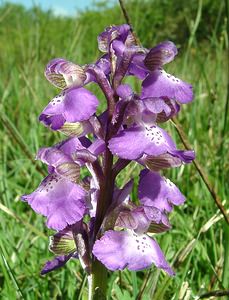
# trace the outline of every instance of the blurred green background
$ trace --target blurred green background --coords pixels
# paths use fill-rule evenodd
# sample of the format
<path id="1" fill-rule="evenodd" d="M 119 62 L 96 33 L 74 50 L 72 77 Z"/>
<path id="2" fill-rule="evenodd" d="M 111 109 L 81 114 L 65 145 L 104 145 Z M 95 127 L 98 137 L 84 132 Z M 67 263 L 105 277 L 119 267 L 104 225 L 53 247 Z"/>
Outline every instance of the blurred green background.
<path id="1" fill-rule="evenodd" d="M 43 75 L 44 67 L 51 58 L 63 57 L 79 64 L 94 62 L 100 54 L 97 48 L 97 35 L 108 25 L 125 23 L 118 3 L 108 7 L 107 1 L 96 1 L 96 4 L 72 17 L 57 16 L 50 11 L 45 12 L 36 6 L 28 10 L 19 5 L 5 4 L 0 5 L 0 164 L 0 299 L 87 299 L 87 286 L 84 275 L 78 263 L 71 261 L 63 268 L 44 277 L 39 276 L 41 267 L 46 260 L 53 256 L 48 250 L 48 236 L 53 233 L 44 226 L 44 218 L 34 213 L 27 204 L 20 201 L 20 196 L 35 189 L 43 177 L 38 170 L 46 172 L 45 167 L 33 160 L 39 147 L 50 146 L 64 137 L 59 134 L 50 131 L 37 121 L 38 115 L 53 96 L 57 95 L 57 90 L 48 83 Z M 195 86 L 195 101 L 182 108 L 179 119 L 190 143 L 196 151 L 198 160 L 207 174 L 217 193 L 225 205 L 228 191 L 228 143 L 229 145 L 227 108 L 228 82 L 228 1 L 208 0 L 194 0 L 188 1 L 176 0 L 124 1 L 136 33 L 145 47 L 151 47 L 164 40 L 172 40 L 180 49 L 179 56 L 165 69 Z M 187 198 L 185 205 L 175 209 L 171 216 L 172 230 L 168 233 L 158 235 L 157 238 L 169 262 L 174 265 L 176 276 L 171 279 L 154 268 L 136 273 L 127 271 L 109 274 L 109 284 L 108 299 L 132 299 L 181 300 L 198 299 L 198 296 L 209 291 L 229 289 L 229 236 L 228 227 L 218 210 L 210 194 L 193 165 L 189 165 L 179 169 L 165 172 L 180 188 Z M 139 167 L 134 164 L 118 177 L 121 184 L 128 176 L 139 173 Z M 179 147 L 184 148 L 173 126 L 169 124 L 167 128 L 173 136 Z M 92 86 L 91 88 L 100 98 L 101 94 Z M 136 188 L 132 196 L 136 200 Z"/>

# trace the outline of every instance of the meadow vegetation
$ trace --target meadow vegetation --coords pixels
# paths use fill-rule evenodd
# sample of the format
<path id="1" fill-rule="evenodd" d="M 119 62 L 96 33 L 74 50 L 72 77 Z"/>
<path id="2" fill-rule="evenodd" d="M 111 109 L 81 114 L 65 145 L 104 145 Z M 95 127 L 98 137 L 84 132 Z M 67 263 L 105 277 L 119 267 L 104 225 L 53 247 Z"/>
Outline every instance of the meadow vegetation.
<path id="1" fill-rule="evenodd" d="M 30 193 L 38 185 L 46 171 L 45 167 L 33 159 L 40 146 L 50 146 L 60 140 L 60 134 L 50 131 L 37 121 L 38 116 L 44 107 L 57 92 L 46 80 L 43 73 L 46 62 L 55 57 L 63 57 L 79 64 L 94 62 L 99 55 L 96 37 L 109 24 L 121 24 L 125 22 L 118 5 L 109 9 L 104 1 L 88 10 L 80 12 L 75 18 L 54 16 L 51 12 L 43 12 L 38 6 L 28 11 L 21 6 L 8 4 L 0 6 L 0 140 L 0 294 L 0 299 L 87 299 L 87 286 L 85 277 L 79 265 L 73 261 L 69 262 L 66 267 L 43 277 L 39 275 L 41 267 L 47 259 L 53 257 L 48 248 L 48 236 L 53 233 L 44 226 L 44 217 L 36 215 L 25 203 L 20 201 L 20 196 L 25 193 Z M 228 75 L 228 28 L 225 1 L 196 0 L 190 1 L 165 0 L 143 1 L 127 1 L 127 8 L 135 30 L 142 44 L 149 48 L 162 40 L 171 39 L 181 50 L 176 60 L 167 67 L 168 71 L 194 85 L 195 97 L 194 102 L 182 108 L 179 119 L 190 143 L 196 151 L 197 159 L 203 167 L 223 204 L 228 196 L 228 148 L 229 144 L 227 111 Z M 134 273 L 128 271 L 112 273 L 109 278 L 109 299 L 123 299 L 188 300 L 209 291 L 229 289 L 229 229 L 201 178 L 192 164 L 181 169 L 164 172 L 176 183 L 187 198 L 184 205 L 175 209 L 171 217 L 173 228 L 169 233 L 158 235 L 157 239 L 177 274 L 173 279 L 153 268 L 145 271 Z M 127 178 L 139 172 L 140 167 L 132 163 L 127 171 L 119 175 L 119 182 L 122 186 Z M 172 123 L 168 130 L 182 149 L 182 144 Z M 90 88 L 104 101 L 98 90 L 91 86 Z M 129 80 L 138 89 L 138 83 Z M 137 200 L 136 190 L 132 196 Z"/>

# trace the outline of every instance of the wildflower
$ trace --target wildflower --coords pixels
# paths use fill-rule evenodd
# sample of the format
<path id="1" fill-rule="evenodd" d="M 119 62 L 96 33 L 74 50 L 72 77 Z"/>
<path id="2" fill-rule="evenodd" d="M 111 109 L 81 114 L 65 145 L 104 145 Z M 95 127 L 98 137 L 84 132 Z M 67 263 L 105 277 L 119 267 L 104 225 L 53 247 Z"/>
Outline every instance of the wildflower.
<path id="1" fill-rule="evenodd" d="M 47 226 L 57 231 L 51 239 L 50 250 L 55 254 L 55 258 L 45 264 L 41 273 L 45 274 L 62 266 L 70 259 L 79 259 L 89 278 L 95 276 L 94 263 L 97 258 L 108 270 L 141 270 L 149 267 L 153 264 L 171 276 L 174 274 L 156 240 L 156 233 L 168 232 L 171 228 L 169 216 L 175 206 L 183 204 L 186 199 L 173 182 L 158 173 L 164 169 L 189 163 L 196 157 L 192 150 L 179 150 L 169 134 L 159 124 L 164 123 L 179 113 L 183 104 L 190 102 L 193 98 L 192 87 L 187 83 L 165 72 L 162 67 L 173 60 L 178 52 L 176 46 L 170 41 L 164 42 L 149 50 L 135 44 L 129 25 L 124 24 L 120 26 L 110 26 L 98 36 L 98 47 L 104 53 L 96 62 L 81 66 L 61 58 L 51 60 L 45 70 L 45 76 L 53 85 L 63 90 L 44 109 L 39 118 L 44 125 L 68 135 L 69 138 L 51 147 L 41 148 L 36 157 L 48 166 L 48 175 L 34 192 L 22 197 L 34 210 L 47 218 Z M 134 180 L 130 180 L 121 188 L 117 186 L 116 177 L 133 160 L 143 168 L 139 175 L 138 200 L 137 204 L 130 199 Z M 102 90 L 108 105 L 103 112 L 98 114 L 99 99 L 89 90 L 90 84 L 97 84 Z M 134 76 L 141 81 L 141 91 L 138 95 L 130 85 L 123 83 L 125 76 Z M 87 175 L 83 177 L 82 170 L 87 168 Z"/>

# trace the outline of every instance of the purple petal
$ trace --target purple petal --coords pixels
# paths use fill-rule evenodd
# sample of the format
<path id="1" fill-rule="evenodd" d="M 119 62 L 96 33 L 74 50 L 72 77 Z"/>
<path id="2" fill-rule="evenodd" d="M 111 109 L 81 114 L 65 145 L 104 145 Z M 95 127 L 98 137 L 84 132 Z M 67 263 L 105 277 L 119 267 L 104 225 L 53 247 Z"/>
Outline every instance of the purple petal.
<path id="1" fill-rule="evenodd" d="M 185 163 L 191 163 L 195 158 L 195 152 L 192 150 L 184 150 L 186 151 L 179 150 L 175 150 L 171 152 L 171 154 L 178 157 Z"/>
<path id="2" fill-rule="evenodd" d="M 118 39 L 123 42 L 125 42 L 129 34 L 130 30 L 130 26 L 126 24 L 122 24 L 124 25 L 116 26 L 110 26 L 106 28 L 104 32 L 101 33 L 98 37 L 98 47 L 100 51 L 105 52 L 109 52 L 109 46 L 112 41 L 116 39 Z"/>
<path id="3" fill-rule="evenodd" d="M 134 126 L 125 130 L 120 131 L 116 136 L 109 141 L 109 148 L 112 153 L 122 158 L 131 160 L 136 159 L 143 155 L 145 153 L 151 155 L 159 155 L 167 152 L 170 150 L 176 149 L 174 143 L 168 134 L 162 129 L 155 125 L 150 126 L 146 125 L 144 126 Z"/>
<path id="4" fill-rule="evenodd" d="M 158 98 L 145 98 L 147 99 L 142 99 L 142 101 L 147 111 L 151 112 L 155 114 L 158 114 L 164 111 L 164 112 L 166 115 L 166 116 L 170 114 L 171 112 L 171 108 L 165 103 L 164 99 Z"/>
<path id="5" fill-rule="evenodd" d="M 175 205 L 180 205 L 184 203 L 185 199 L 184 195 L 183 195 L 174 183 L 172 182 L 167 178 L 163 177 L 163 186 L 165 195 L 169 202 Z"/>
<path id="6" fill-rule="evenodd" d="M 165 98 L 145 98 L 140 101 L 144 104 L 143 115 L 146 114 L 150 115 L 151 114 L 156 114 L 156 117 L 154 117 L 157 123 L 160 122 L 165 122 L 170 119 L 178 113 L 180 108 L 176 101 L 171 99 Z"/>
<path id="7" fill-rule="evenodd" d="M 119 59 L 121 59 L 125 51 L 126 47 L 124 42 L 120 40 L 114 40 L 112 43 L 112 48 L 116 56 L 116 57 L 120 58 L 118 59 L 119 62 Z"/>
<path id="8" fill-rule="evenodd" d="M 150 220 L 147 217 L 144 211 L 144 208 L 142 207 L 136 207 L 136 208 L 130 211 L 124 211 L 120 213 L 116 222 L 115 225 L 122 228 L 133 229 L 135 232 L 140 233 L 145 233 L 147 230 L 150 224 Z"/>
<path id="9" fill-rule="evenodd" d="M 144 212 L 146 216 L 149 220 L 154 222 L 156 223 L 160 223 L 162 218 L 162 214 L 160 210 L 154 207 L 150 206 L 145 206 L 145 205 L 141 207 Z"/>
<path id="10" fill-rule="evenodd" d="M 87 90 L 83 88 L 72 88 L 67 90 L 66 90 L 53 99 L 43 111 L 41 115 L 52 116 L 58 115 L 62 115 L 66 122 L 71 122 L 69 123 L 83 121 L 89 119 L 95 112 L 98 105 L 98 101 L 96 97 L 92 93 Z M 44 116 L 40 117 L 40 118 L 44 119 Z"/>
<path id="11" fill-rule="evenodd" d="M 154 231 L 156 228 L 157 232 L 162 232 L 167 230 L 171 227 L 165 214 L 163 213 L 157 208 L 156 207 L 143 205 L 143 206 L 134 207 L 130 209 L 125 209 L 119 213 L 118 217 L 116 221 L 115 226 L 126 229 L 131 229 L 135 231 L 137 233 L 144 233 L 148 231 L 150 226 L 150 232 L 153 232 L 152 229 L 153 225 L 154 227 Z"/>
<path id="12" fill-rule="evenodd" d="M 126 130 L 123 130 L 119 133 L 113 138 L 109 141 L 109 148 L 112 153 L 122 158 L 132 160 L 130 159 L 135 159 L 139 157 L 143 154 L 145 147 L 145 145 L 142 146 L 142 141 L 144 141 L 144 131 L 141 127 L 137 126 L 130 128 Z"/>
<path id="13" fill-rule="evenodd" d="M 126 229 L 130 229 L 135 230 L 138 226 L 138 220 L 132 215 L 131 211 L 127 210 L 125 210 L 120 212 L 115 223 L 115 226 L 121 228 Z"/>
<path id="14" fill-rule="evenodd" d="M 160 233 L 169 230 L 171 227 L 168 220 L 166 215 L 157 208 L 152 206 L 148 206 L 144 205 L 145 206 L 141 206 L 130 208 L 124 208 L 119 214 L 114 225 L 120 228 L 127 229 L 131 229 L 138 233 L 143 233 L 147 232 Z"/>
<path id="15" fill-rule="evenodd" d="M 111 65 L 110 67 L 111 63 L 110 65 L 109 55 L 107 54 L 104 55 L 100 58 L 98 60 L 95 64 L 102 70 L 105 75 L 108 75 L 109 74 L 111 70 L 110 71 Z"/>
<path id="16" fill-rule="evenodd" d="M 72 256 L 72 254 L 68 254 L 70 255 L 65 255 L 56 257 L 52 260 L 51 261 L 47 261 L 45 265 L 44 266 L 41 271 L 41 275 L 44 275 L 61 267 L 65 265 L 67 262 Z"/>
<path id="17" fill-rule="evenodd" d="M 170 41 L 165 41 L 152 48 L 146 56 L 144 62 L 147 68 L 152 71 L 172 61 L 177 54 L 178 52 L 176 47 L 174 43 Z"/>
<path id="18" fill-rule="evenodd" d="M 100 81 L 102 77 L 107 78 L 111 71 L 111 65 L 108 54 L 104 54 L 102 57 L 97 60 L 95 64 L 86 65 L 85 67 L 87 78 L 85 82 L 85 84 L 92 82 L 98 83 L 99 79 Z M 95 71 L 97 71 L 98 74 L 97 75 Z"/>
<path id="19" fill-rule="evenodd" d="M 52 60 L 51 60 L 46 67 L 45 71 L 45 75 L 48 80 L 54 85 L 62 89 L 69 87 L 75 86 L 78 87 L 83 85 L 86 79 L 86 75 L 82 67 L 66 60 L 62 58 L 57 58 Z"/>
<path id="20" fill-rule="evenodd" d="M 50 116 L 42 113 L 41 114 L 39 117 L 39 121 L 43 123 L 46 127 L 50 127 L 53 130 L 57 130 L 61 128 L 64 124 L 65 122 L 65 118 L 60 114 Z"/>
<path id="21" fill-rule="evenodd" d="M 144 66 L 144 61 L 146 54 L 138 53 L 139 54 L 135 54 L 130 64 L 127 74 L 129 75 L 133 75 L 140 79 L 141 80 L 145 79 L 149 72 L 145 65 Z"/>
<path id="22" fill-rule="evenodd" d="M 124 99 L 128 98 L 128 97 L 133 95 L 133 92 L 131 86 L 127 84 L 123 84 L 119 85 L 119 86 L 116 91 L 117 95 L 121 98 Z"/>
<path id="23" fill-rule="evenodd" d="M 28 202 L 35 212 L 39 213 L 47 217 L 47 226 L 53 229 L 61 230 L 67 226 L 73 224 L 78 221 L 82 219 L 84 215 L 86 210 L 86 206 L 85 202 L 86 192 L 78 185 L 60 176 L 55 174 L 51 174 L 46 177 L 35 191 L 29 195 L 22 196 L 23 200 Z"/>
<path id="24" fill-rule="evenodd" d="M 166 231 L 168 231 L 171 227 L 171 226 L 167 217 L 165 213 L 162 212 L 157 208 L 150 206 L 143 205 L 144 211 L 147 217 L 151 222 L 149 228 L 148 226 L 147 232 L 156 233 L 160 233 Z"/>
<path id="25" fill-rule="evenodd" d="M 38 159 L 45 163 L 50 167 L 54 167 L 53 168 L 52 170 L 56 172 L 57 174 L 62 175 L 67 178 L 74 182 L 79 179 L 80 173 L 80 168 L 78 164 L 74 162 L 72 156 L 70 156 L 78 150 L 85 149 L 78 138 L 74 137 L 75 138 L 70 138 L 62 142 L 57 144 L 52 147 L 46 148 L 42 148 L 38 151 L 37 158 Z"/>
<path id="26" fill-rule="evenodd" d="M 167 98 L 165 98 L 163 99 L 165 103 L 170 109 L 170 113 L 168 115 L 168 110 L 166 113 L 166 110 L 163 111 L 158 114 L 156 120 L 157 123 L 164 122 L 165 122 L 173 117 L 177 115 L 180 110 L 180 106 L 179 105 L 175 100 Z"/>
<path id="27" fill-rule="evenodd" d="M 91 163 L 95 162 L 97 158 L 96 155 L 95 155 L 89 151 L 87 150 L 89 149 L 81 149 L 83 150 L 79 150 L 74 153 L 73 156 L 74 161 L 82 167 L 83 166 L 87 163 Z"/>
<path id="28" fill-rule="evenodd" d="M 141 114 L 141 118 L 143 122 L 152 124 L 152 122 L 158 122 L 158 119 L 162 116 L 167 120 L 171 118 L 173 114 L 172 110 L 171 110 L 170 106 L 165 103 L 164 99 L 160 98 L 149 98 L 145 99 L 142 99 L 142 101 L 138 101 L 142 103 L 141 108 L 142 112 Z"/>
<path id="29" fill-rule="evenodd" d="M 113 84 L 115 88 L 116 89 L 121 83 L 125 75 L 128 74 L 128 71 L 130 67 L 132 61 L 135 55 L 139 53 L 141 53 L 145 50 L 142 47 L 138 46 L 134 46 L 130 47 L 124 47 L 124 52 L 120 54 L 120 56 L 116 63 L 117 65 L 114 76 L 113 80 Z"/>
<path id="30" fill-rule="evenodd" d="M 38 159 L 50 166 L 56 167 L 61 164 L 65 162 L 72 162 L 72 159 L 67 155 L 63 152 L 54 146 L 54 147 L 43 148 L 39 149 L 38 153 L 37 154 L 36 159 Z"/>
<path id="31" fill-rule="evenodd" d="M 96 139 L 88 148 L 88 150 L 92 153 L 97 156 L 100 154 L 105 151 L 105 145 L 106 147 L 104 140 L 100 139 Z"/>
<path id="32" fill-rule="evenodd" d="M 151 266 L 151 264 L 155 264 L 159 268 L 163 269 L 170 275 L 174 274 L 172 270 L 166 261 L 164 256 L 159 246 L 156 241 L 143 234 L 139 235 L 131 231 L 121 231 L 121 232 L 109 230 L 105 233 L 101 239 L 96 241 L 93 248 L 93 253 L 99 261 L 100 260 L 109 270 L 122 270 L 125 268 L 136 271 L 144 269 Z"/>
<path id="33" fill-rule="evenodd" d="M 133 188 L 133 180 L 129 180 L 122 189 L 119 189 L 115 190 L 113 198 L 114 198 L 113 200 L 116 204 L 117 207 L 119 205 L 126 201 L 129 197 L 129 195 L 130 195 Z"/>
<path id="34" fill-rule="evenodd" d="M 174 99 L 181 103 L 187 103 L 193 100 L 193 91 L 191 85 L 167 73 L 163 69 L 158 69 L 149 74 L 145 79 L 142 84 L 142 98 L 153 97 L 166 97 Z"/>
<path id="35" fill-rule="evenodd" d="M 61 151 L 57 149 L 53 148 L 48 148 L 44 149 L 40 149 L 40 154 L 41 155 L 40 159 L 47 164 L 52 167 L 56 174 L 61 175 L 65 177 L 74 182 L 75 182 L 79 179 L 80 175 L 80 166 L 76 163 L 70 157 L 66 155 Z"/>
<path id="36" fill-rule="evenodd" d="M 156 207 L 162 211 L 168 211 L 168 212 L 172 210 L 172 204 L 176 205 L 180 205 L 185 201 L 185 197 L 181 193 L 177 187 L 168 179 L 159 175 L 159 173 L 153 172 L 146 170 L 142 170 L 140 174 L 140 178 L 138 190 L 138 195 L 140 200 L 143 205 Z"/>
<path id="37" fill-rule="evenodd" d="M 84 144 L 84 139 L 75 137 L 71 137 L 73 138 L 69 138 L 59 143 L 54 146 L 55 147 L 60 150 L 67 155 L 71 156 L 76 150 L 80 150 L 85 148 L 86 146 Z"/>

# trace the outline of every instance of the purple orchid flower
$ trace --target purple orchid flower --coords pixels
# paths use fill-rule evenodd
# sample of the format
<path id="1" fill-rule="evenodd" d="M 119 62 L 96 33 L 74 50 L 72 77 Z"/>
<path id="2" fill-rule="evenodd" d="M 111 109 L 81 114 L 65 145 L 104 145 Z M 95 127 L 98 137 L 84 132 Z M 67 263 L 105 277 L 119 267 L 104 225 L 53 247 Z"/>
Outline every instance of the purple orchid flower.
<path id="1" fill-rule="evenodd" d="M 95 112 L 97 107 L 99 103 L 97 98 L 93 94 L 87 90 L 83 88 L 75 88 L 73 87 L 62 92 L 51 101 L 46 107 L 41 114 L 39 118 L 45 125 L 49 125 L 53 130 L 57 130 L 61 128 L 65 123 L 65 122 L 70 123 L 80 122 L 88 120 Z"/>
<path id="2" fill-rule="evenodd" d="M 144 234 L 137 234 L 132 231 L 128 230 L 124 231 L 116 231 L 110 230 L 105 233 L 101 239 L 95 242 L 93 250 L 93 254 L 109 269 L 113 271 L 116 270 L 122 270 L 126 268 L 133 271 L 141 270 L 147 268 L 153 264 L 157 267 L 162 269 L 166 271 L 169 275 L 174 275 L 174 273 L 167 263 L 163 254 L 159 246 L 155 240 Z"/>
<path id="3" fill-rule="evenodd" d="M 159 173 L 153 172 L 146 170 L 141 170 L 140 178 L 138 190 L 140 202 L 144 205 L 155 207 L 164 212 L 164 211 L 171 212 L 173 205 L 180 205 L 184 203 L 185 197 L 181 193 L 177 187 L 167 178 L 161 177 Z"/>
<path id="4" fill-rule="evenodd" d="M 193 93 L 191 85 L 177 78 L 172 75 L 165 72 L 161 67 L 165 64 L 171 62 L 178 53 L 176 46 L 170 41 L 165 41 L 167 42 L 162 43 L 151 49 L 144 59 L 144 63 L 147 69 L 151 71 L 142 83 L 142 97 L 166 97 L 177 100 L 181 104 L 190 102 L 193 98 Z"/>
<path id="5" fill-rule="evenodd" d="M 163 129 L 159 127 L 155 124 L 151 125 L 147 124 L 137 124 L 126 129 L 122 130 L 114 137 L 109 141 L 109 148 L 111 152 L 121 158 L 131 160 L 135 160 L 141 158 L 144 154 L 157 156 L 163 154 L 168 153 L 172 154 L 177 151 L 176 147 L 170 136 Z"/>
<path id="6" fill-rule="evenodd" d="M 176 186 L 158 172 L 192 162 L 196 155 L 190 150 L 178 150 L 170 135 L 158 125 L 169 120 L 178 114 L 183 104 L 190 102 L 193 98 L 192 87 L 187 83 L 165 72 L 162 67 L 173 60 L 178 53 L 176 46 L 170 41 L 163 42 L 149 50 L 138 45 L 128 24 L 117 26 L 110 26 L 98 36 L 98 45 L 103 54 L 96 62 L 82 66 L 61 58 L 51 59 L 45 70 L 45 75 L 49 82 L 63 91 L 42 110 L 39 120 L 46 126 L 66 134 L 69 138 L 51 147 L 42 147 L 36 157 L 48 166 L 48 175 L 34 192 L 21 198 L 36 212 L 47 218 L 47 226 L 57 231 L 51 238 L 50 249 L 56 257 L 45 264 L 41 273 L 45 274 L 62 266 L 70 259 L 78 258 L 88 276 L 90 293 L 95 293 L 93 281 L 96 276 L 96 258 L 103 264 L 101 278 L 105 278 L 105 268 L 112 270 L 142 270 L 153 265 L 165 271 L 168 275 L 173 276 L 173 272 L 155 239 L 151 235 L 169 231 L 172 227 L 169 221 L 169 216 L 175 206 L 184 204 L 185 198 Z M 138 193 L 138 205 L 131 200 L 134 181 L 128 178 L 127 183 L 120 189 L 115 178 L 133 160 L 138 163 L 142 169 L 139 176 Z M 86 88 L 89 83 L 97 85 L 102 91 L 107 103 L 106 108 L 98 113 L 99 99 Z M 136 76 L 140 82 L 141 90 L 139 94 L 129 85 L 124 83 L 125 76 Z M 97 277 L 97 284 L 103 286 Z"/>
<path id="7" fill-rule="evenodd" d="M 98 37 L 98 47 L 100 51 L 104 52 L 108 52 L 110 51 L 110 47 L 114 45 L 114 40 L 123 50 L 123 45 L 125 45 L 129 46 L 133 44 L 133 40 L 129 25 L 125 24 L 124 25 L 107 27 L 104 32 L 101 33 Z M 116 48 L 116 51 L 121 49 Z"/>
<path id="8" fill-rule="evenodd" d="M 168 99 L 158 98 L 144 98 L 142 99 L 132 93 L 129 87 L 125 86 L 119 86 L 123 89 L 118 90 L 119 96 L 124 97 L 120 104 L 127 99 L 132 96 L 131 100 L 128 100 L 124 116 L 124 120 L 129 127 L 120 130 L 117 135 L 110 139 L 109 144 L 109 148 L 112 153 L 124 159 L 132 160 L 134 159 L 153 170 L 162 169 L 168 167 L 175 167 L 179 166 L 183 163 L 190 163 L 195 157 L 193 151 L 185 151 L 177 150 L 176 146 L 169 135 L 161 128 L 157 126 L 156 122 L 160 121 L 161 122 L 166 121 L 179 112 L 179 108 L 177 104 Z"/>
<path id="9" fill-rule="evenodd" d="M 52 60 L 51 60 L 46 67 L 45 71 L 45 75 L 48 80 L 54 85 L 59 88 L 64 89 L 68 87 L 73 87 L 71 86 L 79 87 L 83 85 L 86 79 L 86 74 L 81 66 L 75 64 L 62 58 L 57 58 Z"/>
<path id="10" fill-rule="evenodd" d="M 53 260 L 46 262 L 42 270 L 41 271 L 41 275 L 44 275 L 61 267 L 65 265 L 69 259 L 79 259 L 84 264 L 85 268 L 90 268 L 90 263 L 86 253 L 85 255 L 85 250 L 88 246 L 88 242 L 85 238 L 85 232 L 86 224 L 80 221 L 71 226 L 69 226 L 50 237 L 50 242 L 49 247 L 50 251 L 57 255 Z"/>
<path id="11" fill-rule="evenodd" d="M 62 176 L 52 173 L 45 178 L 34 192 L 28 195 L 25 195 L 21 198 L 25 201 L 32 207 L 34 211 L 47 217 L 47 226 L 53 229 L 59 230 L 63 229 L 68 225 L 73 224 L 78 221 L 82 219 L 86 212 L 86 191 L 80 186 L 66 179 Z"/>
<path id="12" fill-rule="evenodd" d="M 164 270 L 170 275 L 174 275 L 174 273 L 167 263 L 163 254 L 159 246 L 155 240 L 149 237 L 146 233 L 151 232 L 157 233 L 169 230 L 171 226 L 168 221 L 166 214 L 156 207 L 144 205 L 140 206 L 137 206 L 130 202 L 128 194 L 132 188 L 133 183 L 129 182 L 121 191 L 116 190 L 116 199 L 113 200 L 113 207 L 109 208 L 107 216 L 103 225 L 103 229 L 105 231 L 101 239 L 97 240 L 94 245 L 92 252 L 109 270 L 122 270 L 126 268 L 130 270 L 140 270 L 148 267 L 153 264 Z M 122 231 L 110 230 L 106 231 L 106 229 L 111 227 L 125 229 Z"/>

